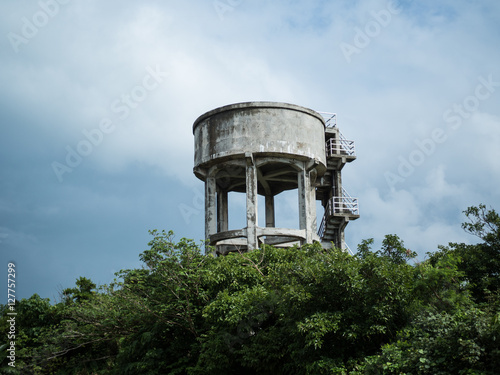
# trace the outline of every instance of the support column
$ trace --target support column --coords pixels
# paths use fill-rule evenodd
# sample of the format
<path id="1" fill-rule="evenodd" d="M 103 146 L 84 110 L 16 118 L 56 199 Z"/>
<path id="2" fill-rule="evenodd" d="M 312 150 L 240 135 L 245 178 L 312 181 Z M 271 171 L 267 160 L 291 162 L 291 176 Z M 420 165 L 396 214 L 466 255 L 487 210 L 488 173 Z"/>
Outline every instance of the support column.
<path id="1" fill-rule="evenodd" d="M 219 190 L 217 193 L 217 232 L 224 232 L 228 231 L 228 192 L 224 190 Z"/>
<path id="2" fill-rule="evenodd" d="M 309 178 L 310 188 L 309 193 L 311 222 L 310 221 L 311 242 L 316 241 L 321 241 L 317 233 L 318 231 L 317 222 L 316 199 L 316 182 L 317 174 L 316 170 L 309 171 Z"/>
<path id="3" fill-rule="evenodd" d="M 315 188 L 311 185 L 310 174 L 304 167 L 298 174 L 298 186 L 299 208 L 299 225 L 300 229 L 304 229 L 306 232 L 306 243 L 312 243 L 316 237 L 315 228 L 316 217 L 315 200 L 311 197 L 315 196 L 311 190 Z"/>
<path id="4" fill-rule="evenodd" d="M 275 213 L 274 200 L 274 196 L 272 195 L 266 195 L 265 198 L 266 227 L 275 227 Z"/>
<path id="5" fill-rule="evenodd" d="M 210 235 L 217 233 L 217 223 L 216 200 L 216 181 L 214 177 L 207 177 L 205 181 L 205 235 L 206 239 L 210 239 Z"/>
<path id="6" fill-rule="evenodd" d="M 253 160 L 253 156 L 250 154 L 246 156 L 247 163 L 246 170 L 246 197 L 247 219 L 247 250 L 258 249 L 257 227 L 258 209 L 257 192 L 257 169 Z"/>
<path id="7" fill-rule="evenodd" d="M 340 239 L 339 237 L 340 244 L 339 248 L 344 251 L 346 250 L 345 245 L 345 225 L 344 225 L 340 232 Z"/>
<path id="8" fill-rule="evenodd" d="M 342 180 L 340 171 L 335 170 L 332 175 L 333 175 L 333 182 L 332 186 L 333 190 L 333 196 L 341 197 L 342 195 Z"/>
<path id="9" fill-rule="evenodd" d="M 345 250 L 345 229 L 349 221 L 348 217 L 343 219 L 338 225 L 335 229 L 336 230 L 335 235 L 333 242 L 336 247 L 342 250 Z"/>
<path id="10" fill-rule="evenodd" d="M 333 242 L 336 248 L 341 249 L 342 249 L 343 242 L 342 239 L 342 232 L 341 225 L 339 225 L 336 229 L 335 237 Z"/>

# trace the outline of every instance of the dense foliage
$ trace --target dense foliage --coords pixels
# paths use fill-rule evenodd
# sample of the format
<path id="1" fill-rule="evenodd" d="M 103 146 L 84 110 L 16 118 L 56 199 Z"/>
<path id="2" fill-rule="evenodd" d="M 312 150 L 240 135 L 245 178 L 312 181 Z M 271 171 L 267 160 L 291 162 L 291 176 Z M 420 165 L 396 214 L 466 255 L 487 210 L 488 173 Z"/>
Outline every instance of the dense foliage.
<path id="1" fill-rule="evenodd" d="M 337 249 L 325 250 L 318 244 L 289 249 L 279 249 L 268 246 L 248 253 L 235 253 L 222 257 L 205 256 L 193 241 L 185 239 L 175 242 L 172 233 L 152 231 L 153 239 L 140 257 L 144 265 L 142 269 L 124 270 L 118 273 L 119 281 L 99 288 L 87 278 L 79 277 L 75 287 L 63 290 L 61 302 L 51 305 L 49 300 L 35 295 L 17 303 L 16 368 L 7 367 L 6 345 L 1 345 L 2 374 L 358 374 L 497 374 L 500 368 L 500 306 L 499 289 L 500 249 L 500 219 L 497 213 L 481 205 L 464 211 L 469 219 L 463 228 L 478 236 L 482 242 L 472 245 L 452 243 L 429 255 L 428 261 L 410 265 L 408 261 L 416 256 L 395 234 L 386 236 L 379 251 L 371 251 L 373 240 L 365 240 L 359 245 L 357 256 L 351 256 Z M 0 332 L 7 332 L 7 306 L 1 306 Z"/>

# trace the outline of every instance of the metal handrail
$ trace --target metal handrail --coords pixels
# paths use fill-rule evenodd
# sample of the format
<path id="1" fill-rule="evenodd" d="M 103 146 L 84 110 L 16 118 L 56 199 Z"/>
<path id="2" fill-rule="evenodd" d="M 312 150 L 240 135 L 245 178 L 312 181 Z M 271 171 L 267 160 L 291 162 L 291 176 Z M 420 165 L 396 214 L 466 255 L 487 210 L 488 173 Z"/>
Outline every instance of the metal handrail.
<path id="1" fill-rule="evenodd" d="M 341 197 L 332 197 L 331 199 L 333 202 L 333 210 L 332 214 L 341 213 L 350 213 L 354 215 L 359 215 L 359 211 L 358 200 L 357 198 Z"/>
<path id="2" fill-rule="evenodd" d="M 336 113 L 324 112 L 318 112 L 323 118 L 325 122 L 325 126 L 328 128 L 331 128 L 336 127 L 337 123 L 337 117 Z"/>
<path id="3" fill-rule="evenodd" d="M 337 214 L 350 213 L 354 215 L 359 215 L 359 211 L 358 198 L 350 197 L 344 189 L 342 189 L 348 196 L 335 196 L 331 198 L 328 202 L 325 212 L 325 216 L 331 216 Z"/>
<path id="4" fill-rule="evenodd" d="M 323 239 L 326 229 L 326 224 L 329 217 L 335 214 L 342 214 L 349 213 L 353 215 L 359 215 L 359 211 L 358 198 L 354 198 L 350 196 L 344 188 L 342 188 L 342 192 L 343 196 L 335 196 L 329 199 L 325 208 L 325 212 L 319 227 L 318 232 L 319 237 Z"/>
<path id="5" fill-rule="evenodd" d="M 353 199 L 350 195 L 345 189 L 346 188 L 342 187 L 342 196 L 350 199 Z"/>
<path id="6" fill-rule="evenodd" d="M 355 146 L 354 141 L 348 140 L 341 135 L 340 139 L 330 138 L 326 143 L 327 157 L 344 153 L 350 156 L 355 156 Z"/>
<path id="7" fill-rule="evenodd" d="M 322 239 L 324 236 L 326 228 L 325 223 L 325 216 L 323 216 L 321 223 L 318 230 L 318 236 Z"/>
<path id="8" fill-rule="evenodd" d="M 345 248 L 351 256 L 354 256 L 354 253 L 353 252 L 349 247 L 345 241 L 344 242 L 344 246 Z"/>
<path id="9" fill-rule="evenodd" d="M 318 236 L 321 238 L 323 238 L 326 230 L 326 222 L 329 215 L 328 214 L 330 210 L 329 208 L 330 204 L 330 201 L 328 201 L 327 206 L 325 209 L 325 213 L 324 214 L 318 230 Z"/>

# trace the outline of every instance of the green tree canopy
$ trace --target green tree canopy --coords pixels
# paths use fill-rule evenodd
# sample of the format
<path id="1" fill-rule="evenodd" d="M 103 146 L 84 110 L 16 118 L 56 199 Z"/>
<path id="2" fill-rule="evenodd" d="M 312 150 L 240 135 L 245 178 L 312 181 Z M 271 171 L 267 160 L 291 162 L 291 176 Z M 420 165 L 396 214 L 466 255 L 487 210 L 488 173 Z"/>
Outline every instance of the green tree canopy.
<path id="1" fill-rule="evenodd" d="M 324 249 L 318 244 L 285 249 L 268 246 L 246 253 L 234 253 L 218 258 L 204 254 L 203 248 L 187 238 L 175 241 L 172 232 L 150 231 L 153 237 L 147 250 L 140 254 L 143 268 L 120 271 L 114 284 L 98 287 L 86 277 L 78 277 L 75 288 L 64 289 L 62 301 L 54 305 L 36 295 L 18 303 L 19 320 L 17 369 L 3 367 L 0 373 L 30 374 L 315 374 L 493 374 L 500 366 L 500 306 L 498 294 L 498 214 L 481 206 L 465 211 L 469 220 L 464 229 L 478 235 L 483 242 L 474 245 L 451 244 L 430 255 L 425 262 L 409 264 L 415 253 L 405 247 L 403 242 L 397 235 L 386 235 L 379 250 L 372 251 L 373 239 L 363 240 L 354 257 L 338 249 Z M 0 328 L 8 329 L 6 306 L 1 306 Z"/>

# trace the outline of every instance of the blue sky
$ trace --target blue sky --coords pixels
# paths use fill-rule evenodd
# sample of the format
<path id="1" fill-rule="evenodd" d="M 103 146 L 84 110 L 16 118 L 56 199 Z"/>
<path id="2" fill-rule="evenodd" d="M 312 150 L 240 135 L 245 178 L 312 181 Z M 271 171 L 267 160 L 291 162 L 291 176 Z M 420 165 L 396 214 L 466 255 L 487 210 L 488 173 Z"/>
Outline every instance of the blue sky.
<path id="1" fill-rule="evenodd" d="M 0 115 L 2 134 L 0 138 L 0 275 L 6 275 L 9 260 L 17 264 L 17 296 L 24 299 L 35 293 L 56 301 L 62 288 L 71 287 L 78 276 L 85 276 L 101 284 L 110 282 L 117 270 L 141 266 L 137 256 L 148 247 L 149 229 L 174 230 L 177 238 L 186 237 L 201 240 L 204 234 L 203 184 L 193 176 L 193 123 L 200 114 L 222 105 L 255 100 L 286 102 L 338 114 L 339 127 L 347 138 L 355 140 L 358 159 L 343 170 L 344 187 L 359 200 L 361 218 L 347 226 L 347 242 L 353 250 L 362 239 L 373 237 L 377 246 L 386 234 L 398 234 L 422 260 L 441 243 L 477 241 L 461 229 L 464 208 L 482 203 L 500 210 L 500 12 L 498 1 L 385 1 L 371 0 L 326 2 L 298 0 L 273 2 L 241 0 L 199 1 L 112 1 L 43 0 L 6 2 L 0 4 Z M 285 224 L 296 208 L 292 199 L 284 198 L 284 210 L 277 213 L 277 221 Z M 245 207 L 237 197 L 233 204 L 235 213 Z M 6 301 L 6 291 L 0 287 L 1 302 Z"/>

